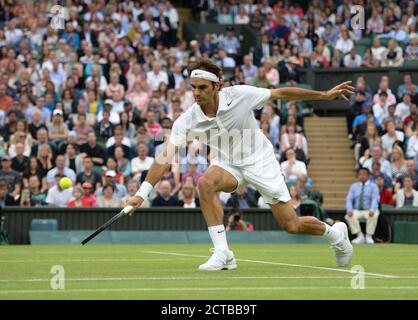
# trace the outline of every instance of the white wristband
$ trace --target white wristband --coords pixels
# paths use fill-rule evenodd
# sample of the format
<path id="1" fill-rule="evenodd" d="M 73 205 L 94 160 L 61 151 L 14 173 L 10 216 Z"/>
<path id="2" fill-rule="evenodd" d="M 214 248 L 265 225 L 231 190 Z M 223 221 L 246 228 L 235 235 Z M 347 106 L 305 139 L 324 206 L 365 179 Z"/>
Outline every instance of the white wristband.
<path id="1" fill-rule="evenodd" d="M 138 196 L 145 200 L 146 200 L 149 194 L 153 188 L 153 187 L 149 182 L 145 181 L 141 184 L 141 185 L 139 189 L 135 195 L 136 196 Z"/>

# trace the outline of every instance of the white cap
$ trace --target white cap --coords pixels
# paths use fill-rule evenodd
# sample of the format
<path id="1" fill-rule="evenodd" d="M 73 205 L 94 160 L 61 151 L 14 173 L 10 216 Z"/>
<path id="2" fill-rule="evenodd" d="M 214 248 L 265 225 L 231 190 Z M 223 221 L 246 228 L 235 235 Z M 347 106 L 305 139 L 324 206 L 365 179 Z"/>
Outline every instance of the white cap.
<path id="1" fill-rule="evenodd" d="M 105 175 L 107 177 L 116 177 L 116 172 L 113 170 L 108 170 Z"/>
<path id="2" fill-rule="evenodd" d="M 63 115 L 63 114 L 62 110 L 58 109 L 56 109 L 53 111 L 53 115 L 58 115 L 56 114 L 62 115 Z"/>

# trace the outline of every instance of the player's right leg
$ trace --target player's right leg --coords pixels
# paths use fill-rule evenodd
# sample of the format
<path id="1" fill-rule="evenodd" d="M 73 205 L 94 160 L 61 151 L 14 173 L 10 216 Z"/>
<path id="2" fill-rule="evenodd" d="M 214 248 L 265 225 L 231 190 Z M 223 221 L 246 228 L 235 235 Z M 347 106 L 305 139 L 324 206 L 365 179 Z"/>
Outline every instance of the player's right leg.
<path id="1" fill-rule="evenodd" d="M 214 246 L 214 251 L 212 257 L 205 263 L 199 266 L 199 270 L 208 270 L 208 271 L 236 269 L 236 262 L 232 251 L 230 251 L 227 243 L 224 222 L 224 212 L 219 199 L 219 191 L 230 192 L 235 190 L 240 183 L 239 171 L 236 171 L 232 168 L 225 168 L 215 165 L 209 168 L 199 180 L 198 184 L 200 200 L 200 205 L 206 222 L 208 226 L 209 233 Z"/>

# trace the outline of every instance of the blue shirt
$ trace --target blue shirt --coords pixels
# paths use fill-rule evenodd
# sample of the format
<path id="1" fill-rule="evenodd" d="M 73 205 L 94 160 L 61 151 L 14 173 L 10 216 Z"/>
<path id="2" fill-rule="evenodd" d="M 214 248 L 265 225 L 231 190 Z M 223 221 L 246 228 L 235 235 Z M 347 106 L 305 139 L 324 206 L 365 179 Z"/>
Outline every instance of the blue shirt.
<path id="1" fill-rule="evenodd" d="M 373 212 L 377 210 L 379 205 L 380 197 L 379 189 L 375 183 L 368 181 L 364 187 L 363 210 L 373 211 Z M 362 183 L 358 182 L 351 185 L 349 192 L 346 199 L 346 210 L 349 211 L 355 210 L 359 210 L 361 189 L 362 189 Z"/>
<path id="2" fill-rule="evenodd" d="M 365 121 L 367 121 L 367 116 L 365 114 L 361 114 L 357 116 L 356 116 L 353 122 L 352 127 L 353 129 L 362 122 Z M 376 127 L 380 127 L 380 125 L 378 120 L 375 116 L 374 118 L 374 122 L 376 126 Z"/>

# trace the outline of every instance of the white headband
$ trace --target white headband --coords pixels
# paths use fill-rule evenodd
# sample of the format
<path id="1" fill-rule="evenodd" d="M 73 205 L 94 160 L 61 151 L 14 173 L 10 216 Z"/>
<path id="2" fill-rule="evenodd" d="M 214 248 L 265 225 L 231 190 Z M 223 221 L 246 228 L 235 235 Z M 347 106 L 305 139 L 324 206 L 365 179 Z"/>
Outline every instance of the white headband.
<path id="1" fill-rule="evenodd" d="M 219 77 L 218 77 L 213 73 L 204 70 L 198 69 L 194 69 L 191 74 L 191 78 L 199 78 L 207 80 L 214 82 L 219 82 Z"/>

